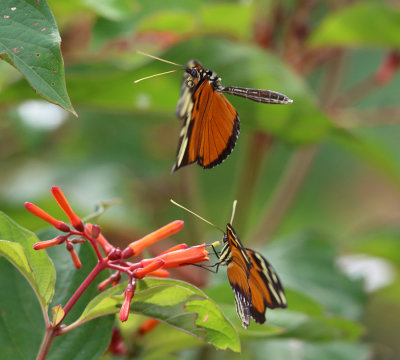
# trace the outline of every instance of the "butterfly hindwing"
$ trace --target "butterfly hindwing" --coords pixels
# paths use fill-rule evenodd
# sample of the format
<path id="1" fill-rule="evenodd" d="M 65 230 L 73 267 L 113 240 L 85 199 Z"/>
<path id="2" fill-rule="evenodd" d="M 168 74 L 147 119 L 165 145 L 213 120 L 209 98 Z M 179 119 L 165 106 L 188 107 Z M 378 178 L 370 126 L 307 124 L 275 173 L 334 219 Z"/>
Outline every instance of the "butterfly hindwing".
<path id="1" fill-rule="evenodd" d="M 250 257 L 253 266 L 250 271 L 249 281 L 252 297 L 251 307 L 250 309 L 251 315 L 257 323 L 265 323 L 265 314 L 266 308 L 286 308 L 286 300 L 283 288 L 279 279 L 274 269 L 264 257 L 260 253 L 250 249 L 245 249 Z"/>
<path id="2" fill-rule="evenodd" d="M 176 161 L 172 170 L 175 171 L 183 166 L 196 162 L 204 168 L 211 168 L 219 164 L 227 158 L 234 148 L 240 130 L 239 123 L 239 118 L 236 111 L 223 94 L 217 91 L 214 87 L 209 72 L 203 68 L 199 62 L 192 60 L 186 65 L 188 69 L 197 68 L 198 78 L 194 78 L 187 72 L 184 74 L 180 98 L 178 103 L 176 112 L 178 117 L 183 120 L 178 147 Z"/>

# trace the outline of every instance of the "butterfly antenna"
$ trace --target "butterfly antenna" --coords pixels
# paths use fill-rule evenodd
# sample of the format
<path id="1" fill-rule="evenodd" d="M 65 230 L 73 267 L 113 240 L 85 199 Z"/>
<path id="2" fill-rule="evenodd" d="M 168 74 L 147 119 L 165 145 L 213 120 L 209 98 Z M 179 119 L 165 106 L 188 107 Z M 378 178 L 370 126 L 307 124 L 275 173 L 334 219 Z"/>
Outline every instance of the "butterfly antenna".
<path id="1" fill-rule="evenodd" d="M 214 224 L 207 220 L 202 217 L 196 213 L 190 210 L 183 206 L 171 199 L 170 198 L 171 203 L 172 203 L 177 206 L 183 209 L 197 217 L 215 228 L 219 230 L 223 233 L 225 234 L 224 230 L 223 230 Z"/>
<path id="2" fill-rule="evenodd" d="M 156 74 L 149 76 L 139 79 L 138 79 L 134 81 L 135 84 L 143 80 L 144 80 L 155 77 L 171 73 L 176 72 L 181 70 L 183 69 L 177 69 L 169 71 Z"/>
<path id="3" fill-rule="evenodd" d="M 171 64 L 177 66 L 183 67 L 183 65 L 172 62 L 155 56 L 145 53 L 141 51 L 136 51 L 137 54 L 143 55 L 160 61 Z"/>
<path id="4" fill-rule="evenodd" d="M 230 224 L 232 225 L 235 214 L 237 202 L 237 200 L 234 200 L 233 205 L 232 214 Z"/>

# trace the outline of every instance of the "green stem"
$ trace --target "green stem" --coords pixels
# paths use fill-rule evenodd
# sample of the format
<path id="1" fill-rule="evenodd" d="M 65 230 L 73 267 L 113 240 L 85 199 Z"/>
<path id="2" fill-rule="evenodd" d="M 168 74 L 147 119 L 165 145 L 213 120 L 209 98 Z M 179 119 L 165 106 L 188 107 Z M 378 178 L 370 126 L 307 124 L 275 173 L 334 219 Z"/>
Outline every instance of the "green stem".
<path id="1" fill-rule="evenodd" d="M 46 359 L 47 356 L 53 341 L 56 336 L 56 331 L 51 324 L 47 327 L 46 332 L 44 337 L 38 354 L 36 360 L 42 360 Z"/>

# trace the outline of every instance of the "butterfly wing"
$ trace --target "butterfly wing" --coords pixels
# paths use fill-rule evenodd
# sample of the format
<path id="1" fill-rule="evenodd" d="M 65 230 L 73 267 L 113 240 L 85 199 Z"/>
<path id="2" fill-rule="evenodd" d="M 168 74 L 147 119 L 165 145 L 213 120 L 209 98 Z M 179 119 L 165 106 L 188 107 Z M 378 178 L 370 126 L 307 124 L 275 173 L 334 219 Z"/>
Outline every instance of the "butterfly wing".
<path id="1" fill-rule="evenodd" d="M 250 323 L 252 294 L 249 283 L 249 278 L 252 265 L 249 257 L 231 225 L 227 223 L 227 242 L 221 252 L 221 258 L 222 264 L 227 264 L 227 275 L 235 296 L 236 311 L 245 329 Z"/>
<path id="2" fill-rule="evenodd" d="M 265 312 L 267 307 L 272 308 L 286 308 L 287 304 L 283 288 L 279 279 L 274 269 L 264 257 L 259 253 L 250 249 L 245 249 L 251 260 L 252 266 L 250 270 L 249 283 L 252 298 L 251 299 L 250 313 L 256 322 L 261 324 L 265 322 Z"/>
<path id="3" fill-rule="evenodd" d="M 227 158 L 234 148 L 240 130 L 239 123 L 239 118 L 237 112 L 222 93 L 216 91 L 209 80 L 209 76 L 198 62 L 193 61 L 188 63 L 188 67 L 197 67 L 202 75 L 201 79 L 192 79 L 189 73 L 185 73 L 181 91 L 181 96 L 178 103 L 176 112 L 178 117 L 183 120 L 183 124 L 180 135 L 176 160 L 172 170 L 172 173 L 183 166 L 196 162 L 204 168 L 211 168 L 219 164 Z M 188 81 L 193 81 L 192 87 L 187 86 Z"/>

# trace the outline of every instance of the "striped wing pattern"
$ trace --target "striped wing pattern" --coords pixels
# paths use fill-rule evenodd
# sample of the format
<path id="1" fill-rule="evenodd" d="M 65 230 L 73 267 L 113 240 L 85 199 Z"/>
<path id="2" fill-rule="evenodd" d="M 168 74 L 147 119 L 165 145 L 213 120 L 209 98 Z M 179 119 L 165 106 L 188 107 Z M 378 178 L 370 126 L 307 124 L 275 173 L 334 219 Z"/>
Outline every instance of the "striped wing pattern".
<path id="1" fill-rule="evenodd" d="M 286 300 L 283 288 L 279 279 L 274 269 L 261 254 L 253 250 L 244 248 L 233 228 L 230 224 L 227 224 L 227 240 L 221 252 L 220 261 L 220 265 L 227 265 L 227 275 L 235 296 L 235 302 L 237 313 L 245 329 L 250 323 L 250 317 L 253 317 L 256 322 L 261 324 L 265 322 L 265 312 L 267 307 L 272 308 L 286 308 Z"/>

